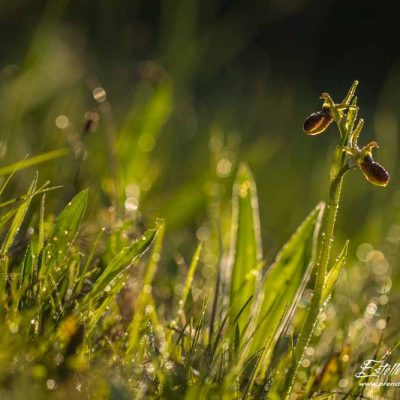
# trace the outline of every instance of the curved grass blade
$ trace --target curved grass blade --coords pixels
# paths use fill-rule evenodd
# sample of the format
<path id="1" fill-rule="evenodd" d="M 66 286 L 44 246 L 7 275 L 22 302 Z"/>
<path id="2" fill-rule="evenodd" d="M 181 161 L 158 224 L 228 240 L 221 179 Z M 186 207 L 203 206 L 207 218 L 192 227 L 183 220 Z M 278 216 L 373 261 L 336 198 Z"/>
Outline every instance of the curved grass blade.
<path id="1" fill-rule="evenodd" d="M 147 230 L 143 235 L 136 240 L 128 247 L 126 247 L 112 259 L 101 275 L 97 278 L 88 294 L 82 300 L 78 306 L 81 310 L 86 312 L 89 317 L 89 328 L 87 332 L 88 336 L 92 332 L 96 324 L 121 288 L 126 279 L 131 267 L 135 265 L 141 257 L 148 249 L 157 234 L 159 229 L 159 224 L 155 228 Z"/>
<path id="2" fill-rule="evenodd" d="M 128 267 L 135 263 L 146 250 L 156 235 L 157 228 L 146 230 L 145 234 L 133 242 L 130 246 L 123 249 L 120 253 L 115 256 L 95 282 L 91 290 L 84 299 L 83 304 L 87 304 L 91 301 L 96 300 L 99 296 L 103 294 L 107 286 L 111 284 L 116 277 Z"/>
<path id="3" fill-rule="evenodd" d="M 334 265 L 331 269 L 327 274 L 325 278 L 325 282 L 323 291 L 322 296 L 322 302 L 325 303 L 330 295 L 339 277 L 341 271 L 345 263 L 346 259 L 349 241 L 346 242 Z"/>
<path id="4" fill-rule="evenodd" d="M 68 153 L 67 149 L 59 149 L 51 151 L 32 157 L 23 160 L 6 166 L 0 168 L 0 176 L 5 176 L 3 175 L 11 174 L 17 171 L 24 169 L 58 158 L 66 156 Z"/>
<path id="5" fill-rule="evenodd" d="M 160 257 L 164 235 L 165 229 L 165 223 L 162 221 L 159 226 L 157 235 L 154 240 L 154 244 L 149 263 L 147 267 L 146 274 L 144 278 L 142 290 L 141 291 L 135 307 L 136 311 L 134 316 L 128 328 L 129 336 L 128 347 L 126 353 L 127 357 L 131 354 L 137 345 L 140 331 L 141 330 L 146 311 L 146 306 L 152 304 L 153 300 L 151 292 L 152 288 L 152 283 Z"/>
<path id="6" fill-rule="evenodd" d="M 9 264 L 7 255 L 15 239 L 22 224 L 32 199 L 34 196 L 37 184 L 38 177 L 37 174 L 32 182 L 24 199 L 16 210 L 14 217 L 9 228 L 7 232 L 4 240 L 0 249 L 0 301 L 2 305 L 6 310 L 7 307 L 7 297 L 5 289 L 8 275 L 8 264 Z"/>
<path id="7" fill-rule="evenodd" d="M 5 239 L 1 247 L 0 252 L 0 258 L 2 258 L 6 255 L 12 244 L 18 232 L 23 221 L 30 204 L 35 192 L 37 184 L 38 176 L 37 178 L 37 174 L 31 185 L 26 195 L 24 200 L 17 209 L 14 218 L 8 231 Z"/>

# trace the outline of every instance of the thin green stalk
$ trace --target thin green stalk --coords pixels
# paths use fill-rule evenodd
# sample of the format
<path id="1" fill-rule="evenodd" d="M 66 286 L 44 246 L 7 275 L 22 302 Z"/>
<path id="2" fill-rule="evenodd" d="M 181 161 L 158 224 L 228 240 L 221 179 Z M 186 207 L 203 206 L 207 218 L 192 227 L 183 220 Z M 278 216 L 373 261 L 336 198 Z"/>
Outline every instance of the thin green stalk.
<path id="1" fill-rule="evenodd" d="M 334 237 L 334 231 L 337 214 L 339 206 L 341 192 L 344 174 L 350 169 L 347 163 L 343 165 L 335 179 L 331 182 L 330 189 L 329 199 L 322 237 L 321 249 L 319 259 L 316 268 L 317 272 L 315 285 L 312 300 L 305 321 L 295 348 L 294 355 L 295 364 L 290 374 L 289 379 L 290 384 L 284 397 L 285 399 L 289 398 L 296 375 L 310 340 L 320 311 L 323 304 L 323 290 L 329 263 L 332 244 Z M 333 163 L 338 162 L 334 158 Z"/>
<path id="2" fill-rule="evenodd" d="M 343 181 L 344 176 L 350 169 L 346 154 L 343 149 L 349 142 L 352 133 L 357 111 L 350 110 L 347 118 L 343 117 L 337 110 L 336 106 L 329 96 L 324 97 L 333 111 L 333 117 L 338 127 L 341 139 L 340 144 L 336 147 L 332 161 L 331 168 L 331 182 L 329 192 L 329 198 L 327 208 L 327 213 L 324 219 L 324 226 L 320 239 L 321 243 L 319 255 L 316 266 L 316 280 L 312 299 L 297 343 L 294 350 L 294 366 L 289 374 L 289 385 L 283 398 L 288 399 L 291 393 L 296 376 L 309 343 L 319 314 L 324 304 L 323 290 L 328 269 L 334 235 L 335 224 L 338 211 Z M 350 104 L 356 87 L 358 82 L 354 82 L 348 94 L 342 104 Z M 356 100 L 351 103 L 355 106 Z"/>

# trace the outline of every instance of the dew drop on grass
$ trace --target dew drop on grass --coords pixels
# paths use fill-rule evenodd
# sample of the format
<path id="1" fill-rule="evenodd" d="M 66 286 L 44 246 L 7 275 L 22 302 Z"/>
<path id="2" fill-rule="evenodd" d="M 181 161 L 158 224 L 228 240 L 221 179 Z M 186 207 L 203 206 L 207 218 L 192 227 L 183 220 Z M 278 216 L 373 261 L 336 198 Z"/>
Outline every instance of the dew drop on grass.
<path id="1" fill-rule="evenodd" d="M 82 389 L 82 383 L 78 382 L 75 384 L 75 388 L 79 393 Z"/>
<path id="2" fill-rule="evenodd" d="M 59 366 L 64 360 L 64 356 L 61 354 L 56 354 L 54 358 L 54 360 L 57 366 Z"/>
<path id="3" fill-rule="evenodd" d="M 378 300 L 381 305 L 386 305 L 388 302 L 388 296 L 384 295 L 381 295 Z"/>
<path id="4" fill-rule="evenodd" d="M 376 304 L 371 302 L 372 303 L 369 303 L 366 309 L 366 314 L 367 314 L 372 317 L 376 313 L 377 309 L 377 305 Z"/>
<path id="5" fill-rule="evenodd" d="M 216 167 L 216 172 L 219 177 L 228 177 L 232 170 L 232 164 L 230 160 L 225 158 L 223 158 L 219 160 Z"/>
<path id="6" fill-rule="evenodd" d="M 145 368 L 146 368 L 147 373 L 151 374 L 155 372 L 155 368 L 153 364 L 152 363 L 148 363 Z"/>
<path id="7" fill-rule="evenodd" d="M 13 322 L 12 321 L 9 325 L 9 329 L 11 333 L 15 334 L 18 333 L 19 329 L 19 327 L 17 323 Z"/>
<path id="8" fill-rule="evenodd" d="M 376 328 L 379 330 L 384 330 L 386 328 L 387 324 L 386 320 L 384 319 L 379 319 L 376 323 Z"/>
<path id="9" fill-rule="evenodd" d="M 64 115 L 58 115 L 55 120 L 55 125 L 60 129 L 66 129 L 69 125 L 69 119 Z"/>
<path id="10" fill-rule="evenodd" d="M 147 305 L 145 309 L 145 314 L 148 315 L 152 313 L 153 311 L 153 306 L 151 305 Z"/>
<path id="11" fill-rule="evenodd" d="M 143 286 L 143 292 L 147 294 L 150 294 L 152 292 L 152 288 L 151 285 L 146 284 L 146 285 Z"/>
<path id="12" fill-rule="evenodd" d="M 171 361 L 167 361 L 165 364 L 165 369 L 170 370 L 173 368 L 173 363 Z"/>
<path id="13" fill-rule="evenodd" d="M 49 390 L 54 390 L 56 387 L 56 381 L 53 379 L 49 379 L 46 381 L 46 385 Z"/>
<path id="14" fill-rule="evenodd" d="M 306 355 L 310 357 L 314 355 L 315 351 L 313 347 L 308 347 L 306 350 Z"/>
<path id="15" fill-rule="evenodd" d="M 100 103 L 105 102 L 107 97 L 106 91 L 101 87 L 97 87 L 93 90 L 92 94 L 95 100 Z"/>
<path id="16" fill-rule="evenodd" d="M 338 383 L 339 387 L 344 388 L 346 388 L 347 387 L 349 383 L 348 379 L 344 378 L 340 379 Z"/>

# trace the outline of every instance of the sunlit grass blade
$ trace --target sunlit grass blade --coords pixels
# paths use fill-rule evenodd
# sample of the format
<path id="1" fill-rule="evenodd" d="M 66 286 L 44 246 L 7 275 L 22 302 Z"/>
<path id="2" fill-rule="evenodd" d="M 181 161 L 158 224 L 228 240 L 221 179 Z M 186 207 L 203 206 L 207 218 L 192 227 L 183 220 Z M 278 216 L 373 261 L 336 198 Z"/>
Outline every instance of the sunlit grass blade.
<path id="1" fill-rule="evenodd" d="M 15 214 L 14 218 L 8 231 L 5 239 L 1 247 L 0 252 L 0 258 L 2 258 L 6 255 L 16 236 L 19 230 L 28 209 L 33 196 L 36 189 L 37 181 L 37 175 L 31 184 L 31 185 L 26 195 L 25 199 L 18 208 Z"/>
<path id="2" fill-rule="evenodd" d="M 278 254 L 275 261 L 266 274 L 262 288 L 262 298 L 256 324 L 256 329 L 251 348 L 254 353 L 267 345 L 269 346 L 264 351 L 261 370 L 263 375 L 268 368 L 274 347 L 283 330 L 297 305 L 301 293 L 304 288 L 315 259 L 317 239 L 325 204 L 321 203 L 311 212 Z"/>
<path id="3" fill-rule="evenodd" d="M 5 290 L 8 276 L 9 261 L 7 255 L 20 229 L 36 189 L 38 177 L 36 176 L 32 182 L 24 199 L 15 211 L 14 216 L 0 249 L 0 298 L 3 308 L 7 309 L 7 294 Z M 13 214 L 8 213 L 6 220 L 10 219 Z"/>
<path id="4" fill-rule="evenodd" d="M 152 294 L 151 295 L 152 287 L 152 283 L 160 257 L 165 230 L 165 223 L 160 221 L 157 234 L 154 240 L 154 244 L 152 250 L 149 263 L 148 263 L 141 291 L 135 307 L 136 312 L 128 328 L 128 333 L 129 337 L 128 342 L 128 347 L 126 352 L 126 356 L 130 356 L 134 350 L 138 342 L 139 334 L 146 312 L 146 307 L 149 305 L 153 307 Z"/>
<path id="5" fill-rule="evenodd" d="M 36 257 L 38 257 L 43 248 L 44 244 L 44 223 L 45 203 L 46 196 L 47 195 L 43 194 L 41 200 L 40 211 L 39 218 L 38 237 L 36 251 Z"/>
<path id="6" fill-rule="evenodd" d="M 90 291 L 79 303 L 78 308 L 85 313 L 89 318 L 89 325 L 88 334 L 92 331 L 99 319 L 121 288 L 126 279 L 131 267 L 137 263 L 142 255 L 146 252 L 157 234 L 159 226 L 148 230 L 128 247 L 124 248 L 121 252 L 114 257 L 94 283 Z"/>
<path id="7" fill-rule="evenodd" d="M 66 156 L 68 153 L 68 149 L 58 149 L 37 155 L 9 165 L 0 168 L 0 176 L 5 176 L 3 175 L 11 174 L 17 171 L 21 170 L 55 159 Z"/>
<path id="8" fill-rule="evenodd" d="M 0 189 L 0 196 L 2 195 L 5 189 L 10 182 L 16 171 L 14 170 L 10 172 L 8 177 L 5 180 L 2 185 Z"/>
<path id="9" fill-rule="evenodd" d="M 44 247 L 44 263 L 40 271 L 41 275 L 47 274 L 51 273 L 57 283 L 57 277 L 61 275 L 66 270 L 62 268 L 63 262 L 67 256 L 68 250 L 72 245 L 78 233 L 86 208 L 88 195 L 88 191 L 84 190 L 77 194 L 59 214 L 55 222 L 53 232 Z"/>
<path id="10" fill-rule="evenodd" d="M 186 359 L 186 363 L 189 367 L 192 365 L 193 361 L 199 342 L 201 335 L 204 322 L 205 314 L 208 303 L 210 296 L 210 291 L 209 291 L 204 298 L 200 316 L 196 325 L 195 331 L 194 333 L 194 337 L 191 343 L 191 347 L 190 348 L 189 353 Z M 190 374 L 191 376 L 191 368 L 189 368 Z"/>
<path id="11" fill-rule="evenodd" d="M 193 280 L 199 261 L 201 253 L 203 247 L 203 243 L 199 242 L 192 259 L 186 278 L 181 298 L 178 305 L 178 316 L 182 316 L 183 311 L 189 294 L 191 289 Z"/>
<path id="12" fill-rule="evenodd" d="M 102 230 L 97 234 L 96 238 L 93 243 L 89 254 L 83 267 L 81 270 L 77 285 L 76 286 L 76 291 L 78 294 L 81 290 L 83 286 L 84 282 L 87 277 L 88 272 L 91 264 L 95 255 L 95 253 L 99 244 L 99 242 L 104 232 L 104 229 L 100 229 Z"/>
<path id="13" fill-rule="evenodd" d="M 262 255 L 256 187 L 253 177 L 248 167 L 244 164 L 240 166 L 235 182 L 233 190 L 232 227 L 232 234 L 230 256 L 230 263 L 232 267 L 231 285 L 230 292 L 231 315 L 237 315 L 248 298 L 254 296 L 258 281 L 259 271 L 261 264 Z M 238 322 L 240 331 L 242 330 L 250 314 L 250 308 L 246 308 Z"/>
<path id="14" fill-rule="evenodd" d="M 128 247 L 124 249 L 116 256 L 113 259 L 95 282 L 91 290 L 86 297 L 84 303 L 94 300 L 103 293 L 104 289 L 122 272 L 140 257 L 145 250 L 146 250 L 156 234 L 156 229 L 149 229 L 145 234 L 136 240 Z"/>
<path id="15" fill-rule="evenodd" d="M 0 220 L 0 229 L 5 225 L 6 225 L 9 220 L 16 214 L 17 210 L 17 208 L 14 208 L 1 215 Z"/>
<path id="16" fill-rule="evenodd" d="M 49 181 L 47 181 L 39 188 L 33 193 L 31 195 L 25 194 L 19 197 L 13 198 L 12 198 L 1 203 L 0 204 L 0 209 L 3 208 L 11 206 L 15 204 L 20 203 L 26 200 L 29 196 L 33 197 L 39 194 L 43 194 L 56 189 L 60 188 L 60 186 L 58 186 L 48 187 Z"/>
<path id="17" fill-rule="evenodd" d="M 20 281 L 20 285 L 18 286 L 22 287 L 25 282 L 31 282 L 33 277 L 34 263 L 34 252 L 32 246 L 32 244 L 30 244 L 25 255 L 24 262 L 23 260 L 21 271 Z"/>
<path id="18" fill-rule="evenodd" d="M 339 277 L 341 271 L 345 263 L 346 259 L 349 241 L 346 242 L 333 267 L 329 271 L 326 276 L 325 281 L 324 288 L 322 294 L 322 301 L 323 303 L 327 300 L 331 293 Z"/>

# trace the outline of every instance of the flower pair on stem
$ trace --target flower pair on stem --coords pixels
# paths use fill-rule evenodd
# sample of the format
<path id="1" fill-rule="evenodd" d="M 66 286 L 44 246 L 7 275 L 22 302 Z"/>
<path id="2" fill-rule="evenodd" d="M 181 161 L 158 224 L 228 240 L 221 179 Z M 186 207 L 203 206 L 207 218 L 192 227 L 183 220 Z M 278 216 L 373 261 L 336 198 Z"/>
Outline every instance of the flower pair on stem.
<path id="1" fill-rule="evenodd" d="M 359 82 L 355 81 L 343 101 L 336 105 L 328 93 L 323 93 L 320 98 L 324 101 L 321 111 L 312 114 L 306 119 L 303 129 L 308 135 L 317 135 L 325 131 L 333 121 L 337 124 L 340 136 L 340 141 L 335 150 L 331 166 L 329 197 L 318 243 L 318 255 L 315 261 L 315 280 L 312 300 L 309 307 L 293 353 L 294 365 L 288 375 L 289 384 L 283 397 L 289 399 L 298 370 L 306 350 L 309 345 L 318 316 L 327 301 L 325 290 L 328 274 L 333 268 L 331 261 L 331 251 L 334 238 L 335 224 L 339 206 L 344 175 L 353 168 L 359 167 L 368 181 L 379 186 L 386 186 L 390 179 L 388 172 L 378 163 L 373 160 L 372 149 L 378 147 L 377 143 L 373 141 L 360 148 L 357 143 L 363 127 L 363 121 L 361 118 L 356 125 L 358 109 L 355 91 Z"/>
<path id="2" fill-rule="evenodd" d="M 390 176 L 383 166 L 373 160 L 372 153 L 372 149 L 380 147 L 375 140 L 360 148 L 358 145 L 358 140 L 364 123 L 362 119 L 359 120 L 357 127 L 353 130 L 354 122 L 357 114 L 358 108 L 356 104 L 357 98 L 350 102 L 354 95 L 358 83 L 356 80 L 349 92 L 343 101 L 339 104 L 335 104 L 329 94 L 323 93 L 320 97 L 324 102 L 321 110 L 310 115 L 306 120 L 302 129 L 309 135 L 317 135 L 324 132 L 334 120 L 338 125 L 342 138 L 342 143 L 341 150 L 350 156 L 347 161 L 348 165 L 348 169 L 358 166 L 361 170 L 368 181 L 374 185 L 385 186 L 390 182 Z"/>

